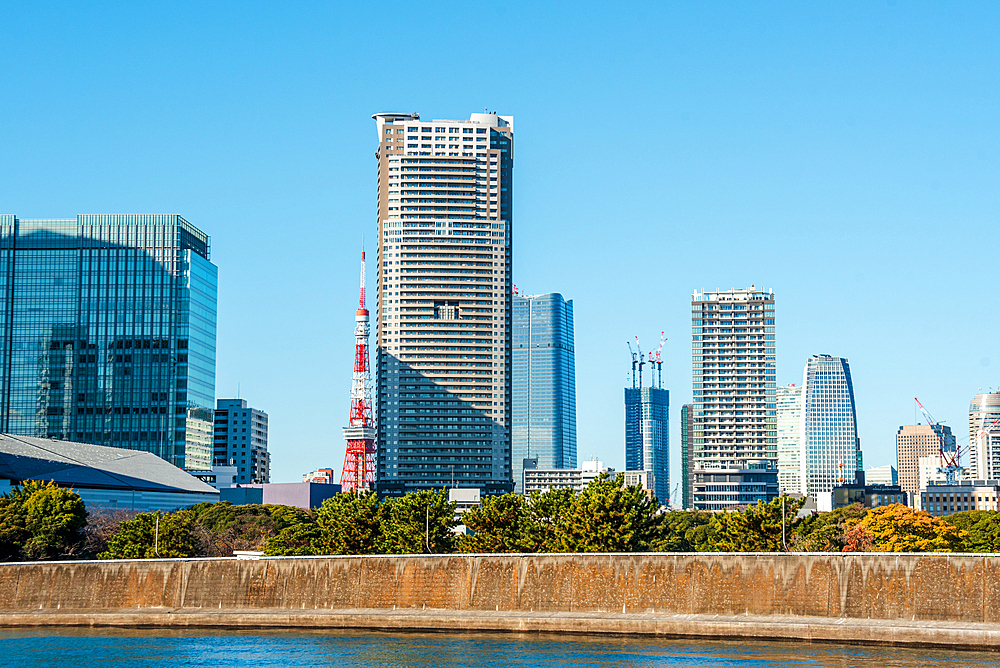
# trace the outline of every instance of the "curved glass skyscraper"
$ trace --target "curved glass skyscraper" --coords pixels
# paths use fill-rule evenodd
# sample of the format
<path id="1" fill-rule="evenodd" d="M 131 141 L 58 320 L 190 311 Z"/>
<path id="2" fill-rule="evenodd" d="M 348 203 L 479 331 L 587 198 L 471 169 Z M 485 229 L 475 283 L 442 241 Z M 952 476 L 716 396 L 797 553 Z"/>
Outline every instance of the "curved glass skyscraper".
<path id="1" fill-rule="evenodd" d="M 544 469 L 576 468 L 577 461 L 574 327 L 573 322 L 573 302 L 556 293 L 513 297 L 512 376 L 512 444 L 515 491 L 522 491 L 523 459 L 537 458 L 537 468 Z"/>
<path id="2" fill-rule="evenodd" d="M 803 396 L 799 460 L 801 492 L 814 497 L 821 492 L 830 492 L 835 485 L 854 482 L 856 470 L 863 470 L 860 444 L 857 434 L 856 411 L 850 367 L 847 359 L 825 355 L 815 355 L 806 362 L 803 377 Z"/>

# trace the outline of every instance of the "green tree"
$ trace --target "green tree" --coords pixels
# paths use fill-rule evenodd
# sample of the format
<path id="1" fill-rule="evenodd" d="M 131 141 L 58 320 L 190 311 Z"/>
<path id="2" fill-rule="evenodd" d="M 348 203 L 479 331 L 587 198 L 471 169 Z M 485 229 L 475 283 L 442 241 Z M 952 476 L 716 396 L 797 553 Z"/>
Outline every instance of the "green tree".
<path id="1" fill-rule="evenodd" d="M 993 511 L 964 511 L 951 514 L 943 518 L 946 522 L 968 533 L 968 537 L 964 539 L 961 550 L 968 552 L 986 552 L 993 553 L 1000 552 L 1000 513 Z"/>
<path id="2" fill-rule="evenodd" d="M 84 541 L 84 531 L 87 515 L 84 504 L 79 495 L 71 490 L 59 487 L 53 482 L 27 481 L 0 498 L 0 560 L 41 560 L 69 556 L 78 552 Z"/>
<path id="3" fill-rule="evenodd" d="M 782 508 L 784 504 L 785 532 L 786 539 L 791 536 L 797 524 L 796 514 L 804 502 L 804 498 L 778 497 L 766 504 L 762 501 L 741 511 L 718 513 L 712 518 L 712 525 L 716 532 L 715 543 L 719 551 L 732 552 L 774 552 L 783 551 L 782 520 Z"/>
<path id="4" fill-rule="evenodd" d="M 190 510 L 182 510 L 172 513 L 163 514 L 151 512 L 142 513 L 120 524 L 118 530 L 107 542 L 107 550 L 98 555 L 98 559 L 128 559 L 177 558 L 197 556 L 197 545 L 193 530 L 196 514 Z"/>
<path id="5" fill-rule="evenodd" d="M 684 511 L 678 510 L 663 514 L 654 531 L 650 546 L 652 550 L 664 552 L 693 552 L 697 551 L 696 537 L 704 537 L 705 533 L 696 531 L 701 527 L 706 527 L 711 523 L 712 513 L 700 511 Z"/>
<path id="6" fill-rule="evenodd" d="M 264 554 L 270 556 L 305 556 L 329 554 L 324 547 L 323 532 L 315 522 L 309 522 L 300 524 L 288 526 L 281 530 L 278 535 L 269 539 L 264 546 Z"/>
<path id="7" fill-rule="evenodd" d="M 479 505 L 468 510 L 462 516 L 462 522 L 473 533 L 461 537 L 459 541 L 459 551 L 464 552 L 491 553 L 505 553 L 530 552 L 534 550 L 536 542 L 534 536 L 535 524 L 532 519 L 528 503 L 522 495 L 512 493 L 498 496 L 483 497 Z"/>
<path id="8" fill-rule="evenodd" d="M 454 552 L 457 541 L 453 528 L 457 525 L 455 514 L 456 504 L 448 501 L 447 493 L 443 490 L 438 492 L 428 491 L 413 492 L 400 497 L 387 498 L 379 506 L 380 531 L 377 544 L 378 551 L 387 554 L 432 553 L 439 554 Z"/>
<path id="9" fill-rule="evenodd" d="M 323 554 L 369 554 L 377 552 L 380 532 L 379 499 L 374 492 L 367 491 L 359 493 L 354 490 L 326 499 L 316 511 L 316 522 L 321 532 L 321 540 L 314 546 Z"/>
<path id="10" fill-rule="evenodd" d="M 559 489 L 549 489 L 543 492 L 536 491 L 532 493 L 526 504 L 529 516 L 526 526 L 527 533 L 526 540 L 527 551 L 536 552 L 555 552 L 560 551 L 557 542 L 557 528 L 563 522 L 573 503 L 575 493 L 570 487 Z"/>
<path id="11" fill-rule="evenodd" d="M 861 520 L 851 524 L 848 534 L 848 543 L 842 551 L 926 552 L 947 552 L 960 550 L 970 534 L 966 531 L 958 528 L 942 519 L 921 511 L 915 511 L 901 504 L 869 509 Z"/>
<path id="12" fill-rule="evenodd" d="M 856 503 L 828 512 L 814 513 L 800 521 L 795 529 L 791 544 L 796 551 L 819 552 L 840 552 L 847 544 L 849 530 L 864 517 L 866 510 L 863 504 Z"/>
<path id="13" fill-rule="evenodd" d="M 625 486 L 622 476 L 612 478 L 607 474 L 601 474 L 573 497 L 570 506 L 557 523 L 555 529 L 555 551 L 566 552 L 631 552 L 648 550 L 655 536 L 657 519 L 656 514 L 659 504 L 638 486 Z"/>

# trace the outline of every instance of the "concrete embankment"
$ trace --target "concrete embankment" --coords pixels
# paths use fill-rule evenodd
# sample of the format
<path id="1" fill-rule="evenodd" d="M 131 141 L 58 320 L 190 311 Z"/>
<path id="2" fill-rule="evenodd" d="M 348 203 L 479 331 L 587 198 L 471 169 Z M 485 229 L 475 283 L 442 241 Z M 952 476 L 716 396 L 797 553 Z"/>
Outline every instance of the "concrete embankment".
<path id="1" fill-rule="evenodd" d="M 82 626 L 243 628 L 352 628 L 399 630 L 567 632 L 901 644 L 1000 650 L 1000 555 L 806 554 L 604 554 L 596 555 L 483 555 L 274 558 L 247 561 L 216 559 L 0 564 L 0 626 Z"/>

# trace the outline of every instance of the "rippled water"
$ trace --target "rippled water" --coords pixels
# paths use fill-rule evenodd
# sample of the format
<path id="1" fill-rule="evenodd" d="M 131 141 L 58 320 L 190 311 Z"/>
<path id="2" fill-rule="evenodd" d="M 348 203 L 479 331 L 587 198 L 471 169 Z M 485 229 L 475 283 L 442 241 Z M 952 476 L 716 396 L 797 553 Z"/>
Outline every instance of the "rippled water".
<path id="1" fill-rule="evenodd" d="M 228 632 L 220 633 L 106 630 L 68 631 L 7 631 L 0 631 L 0 666 L 90 668 L 100 666 L 300 666 L 401 667 L 405 666 L 492 667 L 513 668 L 523 666 L 564 667 L 624 666 L 629 667 L 706 667 L 851 666 L 887 668 L 1000 666 L 1000 655 L 969 652 L 790 643 L 751 643 L 515 634 L 390 634 L 351 632 Z"/>

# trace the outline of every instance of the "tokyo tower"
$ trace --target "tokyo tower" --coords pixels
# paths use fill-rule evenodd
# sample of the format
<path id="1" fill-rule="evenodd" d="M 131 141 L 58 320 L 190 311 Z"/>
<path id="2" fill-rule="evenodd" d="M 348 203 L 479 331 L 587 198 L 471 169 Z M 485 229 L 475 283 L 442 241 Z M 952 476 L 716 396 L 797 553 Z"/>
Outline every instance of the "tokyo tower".
<path id="1" fill-rule="evenodd" d="M 346 446 L 346 453 L 341 478 L 342 492 L 374 490 L 376 458 L 375 429 L 373 424 L 368 341 L 370 332 L 369 313 L 365 306 L 365 256 L 363 239 L 362 245 L 361 264 L 360 297 L 355 319 L 355 335 L 356 339 L 349 425 L 343 429 Z"/>

